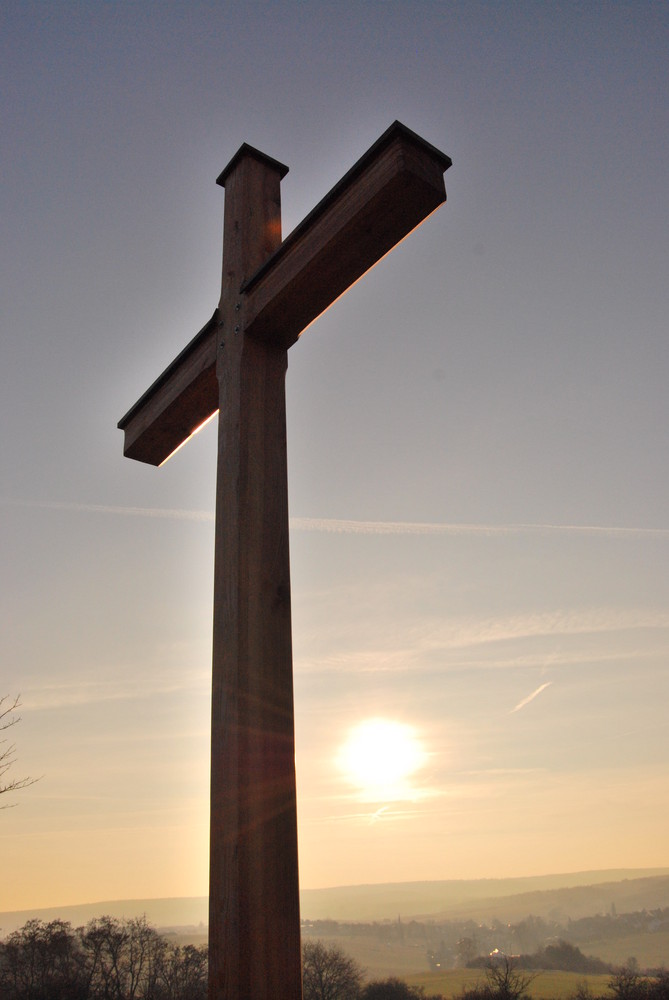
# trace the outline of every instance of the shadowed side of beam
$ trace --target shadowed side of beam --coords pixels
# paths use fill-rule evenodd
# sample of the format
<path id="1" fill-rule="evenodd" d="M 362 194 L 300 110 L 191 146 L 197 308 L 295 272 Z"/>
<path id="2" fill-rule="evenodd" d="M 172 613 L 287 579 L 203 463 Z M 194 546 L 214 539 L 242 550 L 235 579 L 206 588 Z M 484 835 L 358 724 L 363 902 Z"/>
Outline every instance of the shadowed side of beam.
<path id="1" fill-rule="evenodd" d="M 163 462 L 209 417 L 218 409 L 218 382 L 216 376 L 216 356 L 219 316 L 217 310 L 203 328 L 117 424 L 124 433 L 124 456 L 157 466 Z"/>

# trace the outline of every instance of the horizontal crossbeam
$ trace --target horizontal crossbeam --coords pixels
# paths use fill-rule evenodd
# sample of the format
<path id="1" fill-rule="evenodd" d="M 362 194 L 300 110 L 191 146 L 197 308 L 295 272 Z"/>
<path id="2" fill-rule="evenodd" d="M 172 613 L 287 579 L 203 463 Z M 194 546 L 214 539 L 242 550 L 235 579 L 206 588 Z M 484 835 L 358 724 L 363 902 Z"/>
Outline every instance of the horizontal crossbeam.
<path id="1" fill-rule="evenodd" d="M 247 298 L 245 332 L 289 348 L 310 324 L 368 270 L 392 249 L 446 199 L 443 175 L 452 160 L 396 121 L 282 243 L 280 247 L 241 289 Z"/>
<path id="2" fill-rule="evenodd" d="M 244 333 L 283 348 L 291 347 L 309 324 L 446 199 L 443 174 L 451 164 L 450 158 L 396 121 L 288 236 L 274 253 L 238 291 L 243 301 Z M 218 311 L 118 424 L 124 432 L 124 455 L 152 464 L 161 465 L 218 407 L 216 364 L 219 329 Z"/>
<path id="3" fill-rule="evenodd" d="M 118 423 L 118 427 L 124 431 L 124 456 L 159 466 L 206 420 L 218 409 L 218 383 L 215 369 L 218 325 L 218 309 L 209 321 Z"/>

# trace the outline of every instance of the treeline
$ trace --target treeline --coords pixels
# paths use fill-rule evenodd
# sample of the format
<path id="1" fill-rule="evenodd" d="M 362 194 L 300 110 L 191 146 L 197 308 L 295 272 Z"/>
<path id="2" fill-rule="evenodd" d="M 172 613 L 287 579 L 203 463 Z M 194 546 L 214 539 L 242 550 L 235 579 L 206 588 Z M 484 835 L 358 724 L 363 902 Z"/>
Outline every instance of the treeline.
<path id="1" fill-rule="evenodd" d="M 47 923 L 37 920 L 30 921 L 0 944 L 0 1000 L 207 1000 L 207 948 L 190 945 L 179 947 L 169 943 L 143 919 L 120 920 L 106 916 L 73 930 L 70 924 L 59 920 Z M 394 977 L 365 983 L 363 967 L 341 950 L 317 940 L 305 941 L 302 948 L 304 1000 L 444 1000 L 441 996 L 427 997 L 424 990 Z M 531 985 L 536 976 L 519 968 L 516 960 L 503 955 L 488 963 L 484 980 L 461 994 L 460 1000 L 532 1000 Z M 601 997 L 592 996 L 585 982 L 569 1000 L 669 1000 L 669 973 L 661 969 L 642 975 L 637 969 L 624 967 L 611 974 L 606 994 Z M 552 951 L 546 947 L 536 961 L 563 961 L 570 947 L 563 942 Z M 576 966 L 584 957 L 574 948 L 569 959 Z"/>
<path id="2" fill-rule="evenodd" d="M 188 945 L 182 948 L 171 945 L 143 918 L 121 920 L 106 916 L 90 922 L 87 926 L 73 929 L 69 923 L 57 920 L 46 923 L 38 920 L 31 920 L 0 944 L 0 1000 L 207 1000 L 207 948 Z"/>
<path id="3" fill-rule="evenodd" d="M 528 970 L 558 971 L 575 972 L 583 974 L 605 974 L 614 972 L 612 965 L 598 958 L 584 955 L 579 948 L 565 941 L 561 941 L 538 949 L 533 954 L 520 954 L 512 958 L 514 968 Z M 466 967 L 475 968 L 486 968 L 495 963 L 495 955 L 486 957 L 481 956 L 468 962 Z"/>
<path id="4" fill-rule="evenodd" d="M 0 944 L 0 1000 L 207 1000 L 208 948 L 190 945 L 177 947 L 167 942 L 144 918 L 123 920 L 105 916 L 74 930 L 68 922 L 31 920 Z M 303 1000 L 444 1000 L 440 997 L 426 997 L 423 991 L 394 978 L 364 982 L 364 969 L 355 961 L 338 949 L 326 946 L 319 941 L 303 943 Z"/>
<path id="5" fill-rule="evenodd" d="M 527 919 L 511 924 L 496 919 L 487 924 L 471 920 L 442 920 L 436 919 L 363 922 L 340 922 L 333 920 L 302 921 L 302 937 L 329 938 L 346 937 L 369 938 L 387 947 L 399 944 L 410 944 L 424 946 L 432 968 L 465 967 L 469 961 L 482 955 L 487 956 L 496 949 L 507 954 L 528 954 L 552 940 L 564 939 L 577 943 L 577 929 L 573 927 L 574 939 L 563 924 L 530 915 Z"/>
<path id="6" fill-rule="evenodd" d="M 618 914 L 612 905 L 610 912 L 568 921 L 565 931 L 570 940 L 585 942 L 596 939 L 612 939 L 626 936 L 632 932 L 653 933 L 669 930 L 669 907 Z"/>
<path id="7" fill-rule="evenodd" d="M 609 913 L 563 922 L 531 915 L 520 921 L 505 923 L 498 919 L 485 923 L 472 920 L 402 920 L 370 922 L 340 922 L 332 920 L 303 921 L 302 932 L 305 937 L 329 938 L 344 937 L 371 938 L 386 946 L 397 944 L 419 944 L 425 947 L 431 968 L 435 969 L 466 965 L 480 957 L 485 961 L 496 950 L 505 954 L 528 956 L 559 941 L 584 947 L 593 940 L 613 940 L 633 933 L 654 933 L 669 929 L 669 907 L 617 915 L 613 906 Z"/>

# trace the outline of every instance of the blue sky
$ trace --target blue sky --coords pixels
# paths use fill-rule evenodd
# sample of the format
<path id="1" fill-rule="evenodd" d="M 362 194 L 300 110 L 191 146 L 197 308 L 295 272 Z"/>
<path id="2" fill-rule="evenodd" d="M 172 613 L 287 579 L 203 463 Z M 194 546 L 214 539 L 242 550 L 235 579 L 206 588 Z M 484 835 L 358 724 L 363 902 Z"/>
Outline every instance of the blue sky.
<path id="1" fill-rule="evenodd" d="M 223 193 L 214 180 L 244 140 L 290 166 L 281 188 L 285 235 L 396 118 L 454 158 L 446 177 L 448 203 L 325 314 L 290 352 L 287 390 L 301 879 L 304 887 L 387 880 L 518 875 L 606 867 L 666 865 L 669 834 L 666 701 L 669 694 L 667 328 L 669 13 L 660 3 L 99 3 L 26 3 L 2 10 L 3 182 L 0 550 L 3 569 L 0 694 L 22 694 L 17 772 L 44 776 L 3 816 L 4 909 L 100 899 L 205 894 L 215 431 L 211 426 L 160 471 L 123 459 L 118 419 L 210 316 L 219 296 Z M 420 743 L 424 757 L 395 800 L 379 801 L 338 764 L 352 728 L 374 717 L 392 721 Z"/>

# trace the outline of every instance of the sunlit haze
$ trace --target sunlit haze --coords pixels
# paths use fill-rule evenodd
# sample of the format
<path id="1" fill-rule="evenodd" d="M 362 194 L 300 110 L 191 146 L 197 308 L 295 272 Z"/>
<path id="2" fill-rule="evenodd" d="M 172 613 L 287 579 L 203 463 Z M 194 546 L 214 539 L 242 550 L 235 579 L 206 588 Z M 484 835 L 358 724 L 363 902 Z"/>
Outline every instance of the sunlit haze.
<path id="1" fill-rule="evenodd" d="M 669 392 L 669 148 L 669 5 L 657 3 L 432 2 L 45 4 L 26 1 L 3 9 L 2 364 L 1 695 L 22 696 L 12 777 L 40 777 L 0 811 L 3 869 L 0 910 L 114 899 L 204 895 L 208 889 L 209 752 L 216 419 L 159 469 L 126 459 L 117 422 L 203 326 L 219 301 L 224 192 L 215 179 L 244 141 L 290 167 L 281 187 L 284 237 L 396 119 L 454 159 L 445 177 L 448 201 L 310 326 L 290 351 L 287 384 L 291 569 L 300 874 L 303 888 L 390 881 L 514 876 L 608 868 L 669 866 Z"/>
<path id="2" fill-rule="evenodd" d="M 380 803 L 411 800 L 416 797 L 418 789 L 412 780 L 426 761 L 426 755 L 414 730 L 406 724 L 392 720 L 374 718 L 365 720 L 352 728 L 340 750 L 338 757 L 339 765 L 345 777 L 358 790 L 362 800 Z"/>

